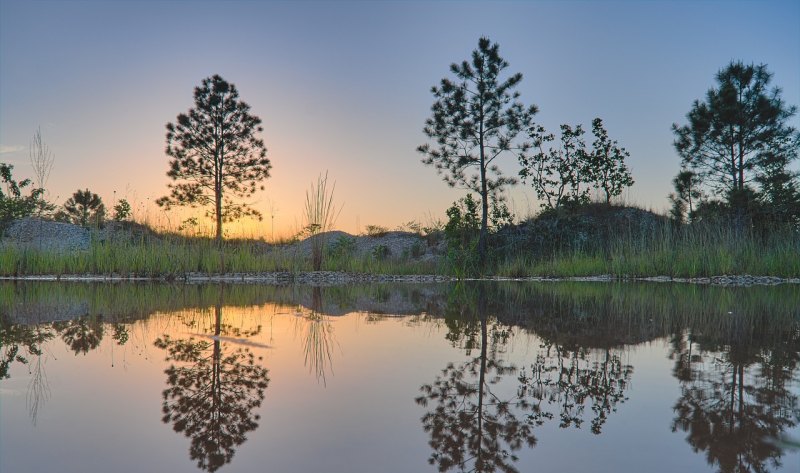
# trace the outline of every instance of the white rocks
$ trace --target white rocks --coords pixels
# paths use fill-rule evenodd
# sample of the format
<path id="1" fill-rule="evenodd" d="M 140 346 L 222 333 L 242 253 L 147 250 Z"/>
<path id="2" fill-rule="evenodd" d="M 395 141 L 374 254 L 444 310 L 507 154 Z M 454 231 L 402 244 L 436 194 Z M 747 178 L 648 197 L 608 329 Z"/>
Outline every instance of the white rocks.
<path id="1" fill-rule="evenodd" d="M 33 218 L 24 218 L 12 222 L 6 230 L 4 237 L 0 244 L 5 245 L 13 245 L 19 248 L 39 249 L 45 251 L 59 252 L 80 250 L 84 251 L 89 249 L 91 238 L 89 230 L 85 228 L 67 223 L 49 221 Z"/>

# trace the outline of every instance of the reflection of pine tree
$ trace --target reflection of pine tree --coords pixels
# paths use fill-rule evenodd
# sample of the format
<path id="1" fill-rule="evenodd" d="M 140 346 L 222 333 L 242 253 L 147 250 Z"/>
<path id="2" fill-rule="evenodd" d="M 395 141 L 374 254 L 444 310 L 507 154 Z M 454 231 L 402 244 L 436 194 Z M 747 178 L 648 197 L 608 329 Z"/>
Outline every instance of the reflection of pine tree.
<path id="1" fill-rule="evenodd" d="M 476 301 L 480 324 L 471 323 L 469 319 L 458 318 L 459 324 L 449 320 L 450 333 L 447 338 L 453 341 L 466 339 L 467 350 L 480 348 L 479 356 L 458 366 L 450 363 L 432 384 L 421 386 L 422 395 L 415 400 L 422 407 L 434 403 L 436 407 L 422 417 L 423 429 L 430 434 L 430 445 L 434 451 L 428 461 L 432 464 L 436 464 L 440 472 L 451 470 L 479 472 L 517 472 L 513 464 L 517 459 L 515 452 L 524 446 L 532 447 L 537 443 L 532 429 L 543 422 L 541 411 L 523 398 L 501 399 L 493 390 L 506 375 L 516 372 L 515 367 L 505 364 L 499 357 L 499 352 L 495 342 L 503 343 L 508 337 L 508 331 L 499 326 L 490 328 L 487 322 L 485 299 L 479 290 L 474 301 L 468 298 L 468 304 Z M 489 350 L 490 338 L 493 343 Z"/>
<path id="2" fill-rule="evenodd" d="M 80 353 L 86 354 L 90 351 L 99 347 L 104 335 L 104 326 L 102 316 L 83 316 L 72 320 L 60 322 L 54 322 L 53 326 L 61 335 L 62 339 L 76 355 Z"/>
<path id="3" fill-rule="evenodd" d="M 247 433 L 257 428 L 259 416 L 252 411 L 261 405 L 269 381 L 268 370 L 255 364 L 255 356 L 246 348 L 239 348 L 230 353 L 224 353 L 219 337 L 222 329 L 222 308 L 218 304 L 215 309 L 216 321 L 214 343 L 193 339 L 173 339 L 166 334 L 155 341 L 157 347 L 167 350 L 167 360 L 179 363 L 166 369 L 168 387 L 163 392 L 163 422 L 172 422 L 175 432 L 182 432 L 191 439 L 190 458 L 197 461 L 198 467 L 208 471 L 214 471 L 232 460 L 236 447 L 245 441 Z"/>
<path id="4" fill-rule="evenodd" d="M 559 406 L 560 427 L 565 428 L 572 426 L 581 428 L 586 404 L 590 404 L 593 415 L 591 426 L 592 433 L 599 434 L 610 413 L 616 412 L 617 405 L 627 400 L 624 393 L 629 384 L 633 369 L 631 365 L 623 364 L 620 355 L 608 349 L 595 352 L 583 349 L 570 350 L 557 346 L 549 346 L 539 354 L 529 373 L 523 370 L 520 376 L 520 396 Z M 591 357 L 593 353 L 600 356 Z"/>
<path id="5" fill-rule="evenodd" d="M 782 453 L 775 441 L 787 430 L 794 428 L 800 421 L 800 405 L 797 397 L 789 388 L 799 355 L 797 349 L 800 339 L 800 333 L 796 333 L 772 351 L 760 350 L 753 340 L 728 346 L 721 352 L 707 352 L 691 339 L 676 338 L 673 342 L 673 357 L 676 361 L 675 373 L 681 383 L 681 395 L 674 407 L 673 431 L 681 430 L 688 434 L 687 440 L 696 452 L 705 452 L 707 461 L 721 472 L 767 472 L 772 467 L 779 467 Z"/>

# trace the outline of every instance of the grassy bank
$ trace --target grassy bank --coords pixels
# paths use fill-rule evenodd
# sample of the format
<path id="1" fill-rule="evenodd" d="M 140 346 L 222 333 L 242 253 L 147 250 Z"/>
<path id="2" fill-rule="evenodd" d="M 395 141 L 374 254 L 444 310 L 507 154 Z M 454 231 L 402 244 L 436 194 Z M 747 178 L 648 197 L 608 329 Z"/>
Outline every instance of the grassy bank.
<path id="1" fill-rule="evenodd" d="M 87 251 L 76 251 L 61 253 L 11 247 L 0 248 L 0 276 L 8 277 L 17 276 L 85 274 L 116 275 L 128 277 L 178 278 L 187 273 L 216 274 L 229 273 L 250 273 L 283 271 L 296 273 L 312 270 L 310 258 L 287 251 L 272 250 L 262 243 L 242 241 L 217 245 L 213 240 L 201 239 L 171 239 L 159 240 L 151 239 L 132 242 L 117 241 L 111 242 L 93 241 Z M 324 261 L 322 269 L 362 273 L 387 274 L 434 274 L 439 272 L 438 265 L 413 260 L 381 259 L 369 255 L 361 258 L 329 258 Z"/>
<path id="2" fill-rule="evenodd" d="M 664 226 L 645 237 L 633 237 L 621 231 L 618 239 L 610 241 L 605 248 L 561 250 L 544 257 L 517 251 L 497 264 L 496 274 L 510 277 L 539 276 L 568 277 L 607 274 L 623 277 L 637 277 L 661 275 L 676 277 L 699 277 L 719 275 L 746 274 L 767 276 L 800 277 L 800 236 L 795 232 L 788 230 L 777 231 L 764 235 L 749 234 L 716 228 L 693 228 L 675 229 Z"/>
<path id="3" fill-rule="evenodd" d="M 674 228 L 664 225 L 646 234 L 621 231 L 613 238 L 601 245 L 558 248 L 546 252 L 530 248 L 523 242 L 498 249 L 485 274 L 507 277 L 575 277 L 608 274 L 620 277 L 640 277 L 662 275 L 677 277 L 697 277 L 738 274 L 786 277 L 800 277 L 800 239 L 795 231 L 785 230 L 759 235 L 709 228 Z M 233 273 L 252 273 L 282 271 L 295 273 L 313 270 L 311 258 L 288 249 L 282 249 L 251 240 L 230 241 L 218 246 L 212 239 L 163 236 L 155 238 L 131 238 L 112 241 L 92 241 L 89 250 L 60 253 L 10 247 L 0 247 L 0 276 L 9 277 L 19 276 L 92 274 L 177 279 L 188 273 L 212 274 Z M 370 254 L 359 257 L 333 256 L 324 258 L 322 270 L 378 274 L 466 274 L 459 268 L 454 267 L 452 258 L 442 257 L 439 262 L 418 260 L 412 257 L 381 257 Z"/>

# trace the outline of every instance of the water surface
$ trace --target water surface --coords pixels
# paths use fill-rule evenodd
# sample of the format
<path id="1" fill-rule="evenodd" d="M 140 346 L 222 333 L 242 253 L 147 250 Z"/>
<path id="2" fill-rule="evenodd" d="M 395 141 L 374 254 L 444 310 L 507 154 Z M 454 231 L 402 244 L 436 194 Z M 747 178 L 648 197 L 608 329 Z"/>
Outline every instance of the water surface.
<path id="1" fill-rule="evenodd" d="M 552 283 L 394 284 L 316 288 L 302 287 L 25 282 L 0 284 L 0 472 L 274 471 L 278 472 L 541 471 L 673 472 L 800 471 L 800 379 L 800 289 L 795 286 L 732 288 L 664 284 Z"/>

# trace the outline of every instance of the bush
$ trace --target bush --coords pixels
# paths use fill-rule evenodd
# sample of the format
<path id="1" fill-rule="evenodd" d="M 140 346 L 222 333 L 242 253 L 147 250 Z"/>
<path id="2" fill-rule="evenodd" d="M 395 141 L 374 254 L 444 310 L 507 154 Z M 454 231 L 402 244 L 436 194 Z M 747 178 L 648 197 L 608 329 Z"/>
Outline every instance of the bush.
<path id="1" fill-rule="evenodd" d="M 329 253 L 332 258 L 344 258 L 352 256 L 355 251 L 356 243 L 355 239 L 347 236 L 342 235 L 334 242 L 329 246 Z"/>
<path id="2" fill-rule="evenodd" d="M 386 235 L 389 230 L 385 227 L 377 225 L 366 225 L 366 232 L 367 236 L 374 237 L 378 237 Z"/>
<path id="3" fill-rule="evenodd" d="M 381 244 L 376 246 L 372 250 L 372 256 L 377 260 L 384 260 L 389 257 L 391 253 L 389 248 L 385 245 Z"/>
<path id="4" fill-rule="evenodd" d="M 13 179 L 12 174 L 13 166 L 5 163 L 0 163 L 0 179 L 3 183 L 0 187 L 0 230 L 10 221 L 32 215 L 41 206 L 42 200 L 43 189 L 31 188 L 30 194 L 26 196 L 23 195 L 23 190 L 31 185 L 30 179 L 26 179 L 22 181 L 18 182 Z"/>

